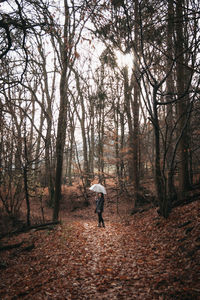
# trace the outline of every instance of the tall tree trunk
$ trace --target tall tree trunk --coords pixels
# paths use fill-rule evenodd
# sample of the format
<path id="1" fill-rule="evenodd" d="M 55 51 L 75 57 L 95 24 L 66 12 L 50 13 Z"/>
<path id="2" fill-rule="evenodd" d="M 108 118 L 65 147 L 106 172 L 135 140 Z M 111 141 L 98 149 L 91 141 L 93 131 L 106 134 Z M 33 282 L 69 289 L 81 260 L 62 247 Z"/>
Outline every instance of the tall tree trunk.
<path id="1" fill-rule="evenodd" d="M 49 195 L 49 200 L 48 202 L 51 207 L 53 205 L 54 189 L 54 185 L 52 172 L 51 157 L 51 130 L 52 122 L 49 120 L 46 121 L 50 123 L 50 124 L 47 125 L 47 128 L 45 142 L 45 166 L 47 179 Z"/>
<path id="2" fill-rule="evenodd" d="M 124 113 L 122 112 L 120 112 L 120 179 L 122 183 L 123 187 L 124 186 L 124 182 L 123 178 L 125 178 L 124 169 L 124 162 L 123 153 L 122 155 L 124 148 L 124 140 L 125 132 L 124 123 L 125 125 L 124 117 Z"/>
<path id="3" fill-rule="evenodd" d="M 28 178 L 28 173 L 29 161 L 28 154 L 27 139 L 26 134 L 27 136 L 26 122 L 26 118 L 25 116 L 24 127 L 24 159 L 23 170 L 24 188 L 26 202 L 27 212 L 27 226 L 30 226 L 30 199 L 29 195 Z"/>
<path id="4" fill-rule="evenodd" d="M 104 151 L 105 135 L 105 112 L 104 110 L 105 104 L 103 99 L 102 103 L 103 101 L 102 115 L 101 128 L 100 133 L 101 131 L 101 138 L 100 149 L 101 165 L 100 163 L 101 171 L 101 175 L 100 180 L 101 178 L 100 182 L 103 182 L 105 185 L 105 179 L 104 170 L 105 164 L 104 155 Z"/>
<path id="5" fill-rule="evenodd" d="M 2 106 L 3 106 L 1 102 L 1 99 L 0 102 L 0 186 L 2 181 L 3 176 L 2 167 L 3 157 L 2 153 L 3 155 L 3 141 L 4 129 L 3 122 L 4 124 L 3 113 Z"/>
<path id="6" fill-rule="evenodd" d="M 118 115 L 119 107 L 119 103 L 117 103 L 116 108 L 114 106 L 114 123 L 115 127 L 114 136 L 115 154 L 115 156 L 116 164 L 115 162 L 116 170 L 117 180 L 120 187 L 120 189 L 122 185 L 121 185 L 120 168 L 120 163 L 119 146 L 119 113 Z"/>
<path id="7" fill-rule="evenodd" d="M 174 93 L 174 89 L 173 74 L 171 68 L 171 67 L 173 63 L 173 57 L 171 53 L 173 48 L 173 44 L 174 24 L 174 10 L 173 5 L 174 1 L 173 0 L 169 0 L 168 3 L 168 10 L 167 33 L 167 54 L 166 69 L 166 73 L 168 76 L 166 79 L 166 85 L 167 91 L 166 102 L 170 102 L 172 100 L 172 96 Z M 172 136 L 173 126 L 173 104 L 168 104 L 167 107 L 167 117 L 166 115 L 167 129 L 166 141 L 167 149 L 166 157 L 167 169 L 167 192 L 169 200 L 173 198 L 175 194 L 175 190 L 173 178 L 174 174 L 174 168 L 172 160 L 173 154 Z"/>
<path id="8" fill-rule="evenodd" d="M 90 147 L 89 152 L 89 161 L 90 171 L 90 175 L 93 180 L 94 176 L 94 157 L 95 141 L 95 130 L 94 125 L 95 127 L 94 120 L 94 102 L 93 97 L 90 101 L 90 107 L 91 111 L 90 115 L 91 123 L 90 129 L 91 127 Z"/>
<path id="9" fill-rule="evenodd" d="M 176 52 L 177 58 L 177 83 L 178 103 L 177 107 L 178 111 L 179 127 L 179 133 L 181 136 L 179 143 L 179 197 L 182 198 L 189 186 L 188 160 L 187 141 L 187 128 L 186 124 L 187 116 L 187 111 L 186 98 L 184 95 L 185 88 L 184 65 L 184 47 L 183 24 L 183 10 L 184 0 L 176 0 L 176 34 L 177 42 L 176 46 L 177 54 Z"/>
<path id="10" fill-rule="evenodd" d="M 57 221 L 58 219 L 60 206 L 61 194 L 62 175 L 63 163 L 63 158 L 65 142 L 66 135 L 67 121 L 67 110 L 68 104 L 67 93 L 66 80 L 68 65 L 68 56 L 66 43 L 68 36 L 67 30 L 69 19 L 69 9 L 67 5 L 66 1 L 64 1 L 65 9 L 65 18 L 63 42 L 62 51 L 62 66 L 60 84 L 60 103 L 58 121 L 57 133 L 56 148 L 56 160 L 57 158 L 56 164 L 55 187 L 54 205 L 53 216 L 53 221 Z"/>
<path id="11" fill-rule="evenodd" d="M 74 136 L 75 128 L 74 121 L 73 117 L 74 118 L 73 114 L 71 115 L 69 115 L 70 123 L 70 130 L 69 145 L 67 153 L 67 166 L 66 175 L 68 179 L 68 185 L 71 186 L 72 186 L 72 169 L 73 161 L 74 143 Z"/>
<path id="12" fill-rule="evenodd" d="M 84 164 L 83 169 L 84 181 L 83 179 L 84 184 L 86 187 L 89 186 L 90 182 L 89 177 L 89 170 L 88 153 L 87 136 L 85 122 L 86 116 L 85 107 L 84 98 L 80 84 L 79 73 L 78 75 L 77 71 L 73 70 L 75 75 L 77 91 L 80 99 L 81 109 L 81 116 L 79 113 L 77 109 L 76 110 L 78 118 L 80 122 L 81 128 L 82 137 L 83 147 L 83 154 Z"/>
<path id="13" fill-rule="evenodd" d="M 134 207 L 138 200 L 139 182 L 139 166 L 138 162 L 139 148 L 139 96 L 140 92 L 139 85 L 139 80 L 138 76 L 139 72 L 138 55 L 139 55 L 138 50 L 138 43 L 139 45 L 138 37 L 139 25 L 138 27 L 139 22 L 138 9 L 138 0 L 135 0 L 135 27 L 134 31 L 135 57 L 133 76 L 133 88 L 134 92 L 133 103 L 133 144 L 134 142 L 133 149 L 133 175 L 134 197 L 134 201 L 133 205 Z"/>
<path id="14" fill-rule="evenodd" d="M 44 94 L 46 98 L 47 105 L 46 112 L 45 117 L 46 115 L 47 126 L 45 142 L 45 164 L 47 183 L 49 194 L 49 200 L 48 202 L 51 207 L 53 205 L 54 195 L 53 171 L 51 157 L 51 153 L 52 135 L 51 137 L 52 129 L 52 107 L 55 85 L 55 71 L 54 73 L 52 81 L 52 93 L 50 93 L 49 78 L 48 79 L 47 64 L 46 58 L 42 44 L 42 40 L 37 37 L 38 44 L 38 48 L 42 61 L 42 65 L 41 65 L 43 73 L 44 81 Z"/>
<path id="15" fill-rule="evenodd" d="M 97 150 L 98 156 L 98 174 L 99 182 L 102 183 L 104 179 L 104 156 L 103 158 L 104 152 L 104 115 L 104 110 L 102 107 L 102 105 L 104 105 L 104 103 L 102 104 L 101 100 L 100 99 L 99 106 L 99 107 L 97 111 L 98 117 L 98 122 L 97 126 L 98 130 L 98 146 Z"/>
<path id="16" fill-rule="evenodd" d="M 133 139 L 133 126 L 131 112 L 131 106 L 130 108 L 131 100 L 131 90 L 128 77 L 128 69 L 126 66 L 123 70 L 124 82 L 124 95 L 125 111 L 127 116 L 128 124 L 128 133 L 129 131 L 128 138 L 128 167 L 129 181 L 132 182 L 133 182 L 133 176 L 134 170 L 133 161 L 134 163 L 133 156 L 133 146 L 134 148 Z"/>
<path id="17" fill-rule="evenodd" d="M 157 90 L 158 90 L 157 86 L 154 86 L 153 95 L 153 120 L 155 139 L 155 181 L 156 185 L 157 197 L 160 209 L 160 213 L 165 217 L 168 217 L 168 211 L 166 208 L 166 191 L 163 177 L 162 175 L 160 157 L 160 130 L 159 126 L 157 101 L 156 96 L 157 98 Z"/>
<path id="18" fill-rule="evenodd" d="M 66 75 L 67 67 L 66 64 L 63 68 L 61 76 L 60 85 L 60 107 L 58 121 L 57 133 L 56 148 L 56 160 L 57 158 L 56 167 L 55 188 L 54 208 L 53 213 L 53 221 L 57 221 L 58 219 L 60 205 L 61 195 L 62 174 L 63 164 L 63 159 L 65 140 L 66 136 L 67 118 L 67 105 L 66 90 L 65 86 L 66 82 Z"/>
<path id="19" fill-rule="evenodd" d="M 40 170 L 39 166 L 40 166 L 39 160 L 38 160 L 40 155 L 41 139 L 41 134 L 38 134 L 36 147 L 35 158 L 35 178 L 36 182 L 38 182 L 38 178 Z M 44 124 L 44 118 L 45 120 L 43 110 L 41 110 L 40 114 L 40 118 L 39 133 L 42 133 L 42 129 Z M 44 96 L 42 96 L 42 106 L 44 103 Z"/>
<path id="20" fill-rule="evenodd" d="M 191 85 L 192 78 L 194 74 L 194 67 L 191 67 L 191 53 L 187 51 L 185 55 L 184 64 L 185 74 L 185 78 L 186 104 L 188 111 L 189 115 L 192 110 L 193 103 L 190 102 L 190 95 L 188 91 L 188 89 L 192 88 Z M 192 186 L 193 180 L 192 159 L 193 152 L 191 150 L 192 139 L 191 130 L 191 120 L 190 116 L 189 116 L 187 125 L 186 137 L 187 147 L 188 169 L 189 178 L 188 179 L 188 187 Z M 184 11 L 185 20 L 184 27 L 184 38 L 185 36 L 184 43 L 186 48 L 189 49 L 190 47 L 190 43 L 189 22 L 190 6 L 190 2 L 189 0 L 185 0 Z M 197 17 L 196 19 L 194 14 L 193 35 L 195 37 L 197 36 L 198 26 L 198 22 Z M 193 58 L 193 62 L 197 60 L 197 56 L 200 52 L 195 49 L 192 53 Z"/>
<path id="21" fill-rule="evenodd" d="M 99 182 L 102 183 L 105 181 L 104 174 L 104 143 L 105 139 L 104 135 L 105 123 L 104 125 L 105 119 L 105 106 L 106 94 L 104 86 L 105 72 L 105 67 L 102 63 L 100 70 L 100 80 L 98 88 L 98 102 L 96 108 L 97 121 L 98 141 L 97 154 L 98 152 L 98 174 Z"/>

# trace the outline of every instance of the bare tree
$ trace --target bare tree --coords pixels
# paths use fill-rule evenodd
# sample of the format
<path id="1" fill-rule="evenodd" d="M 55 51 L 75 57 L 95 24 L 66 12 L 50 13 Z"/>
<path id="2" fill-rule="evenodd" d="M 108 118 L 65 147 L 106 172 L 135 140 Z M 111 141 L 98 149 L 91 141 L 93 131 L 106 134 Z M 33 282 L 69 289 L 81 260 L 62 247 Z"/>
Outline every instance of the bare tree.
<path id="1" fill-rule="evenodd" d="M 54 203 L 53 220 L 58 220 L 59 210 L 60 206 L 61 192 L 62 175 L 63 163 L 63 158 L 65 142 L 67 125 L 67 109 L 69 104 L 67 95 L 68 93 L 67 87 L 72 70 L 74 64 L 79 55 L 77 51 L 77 46 L 81 38 L 81 35 L 86 19 L 83 18 L 84 14 L 85 6 L 81 5 L 77 8 L 75 4 L 75 1 L 71 1 L 70 6 L 67 0 L 64 0 L 64 15 L 65 19 L 64 24 L 63 41 L 60 40 L 60 33 L 58 32 L 57 36 L 59 43 L 61 51 L 60 55 L 61 61 L 61 67 L 60 90 L 60 102 L 59 111 L 57 132 L 56 149 L 56 158 L 57 160 L 56 165 L 55 188 L 55 196 Z"/>

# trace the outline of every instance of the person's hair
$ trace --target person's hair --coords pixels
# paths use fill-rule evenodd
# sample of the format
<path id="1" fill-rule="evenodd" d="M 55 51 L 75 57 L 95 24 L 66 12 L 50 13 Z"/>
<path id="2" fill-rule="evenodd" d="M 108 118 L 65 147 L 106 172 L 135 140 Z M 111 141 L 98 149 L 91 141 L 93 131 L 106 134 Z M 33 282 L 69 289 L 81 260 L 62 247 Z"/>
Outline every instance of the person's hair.
<path id="1" fill-rule="evenodd" d="M 102 193 L 101 192 L 101 197 L 104 198 L 104 194 Z"/>

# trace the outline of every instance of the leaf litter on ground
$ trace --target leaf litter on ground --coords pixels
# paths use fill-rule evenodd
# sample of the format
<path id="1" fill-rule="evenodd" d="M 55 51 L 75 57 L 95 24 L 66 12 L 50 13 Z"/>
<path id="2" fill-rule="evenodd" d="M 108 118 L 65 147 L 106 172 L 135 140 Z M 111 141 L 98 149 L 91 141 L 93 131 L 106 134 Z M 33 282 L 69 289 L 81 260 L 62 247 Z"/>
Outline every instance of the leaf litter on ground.
<path id="1" fill-rule="evenodd" d="M 62 219 L 62 223 L 52 230 L 42 231 L 33 231 L 9 238 L 4 238 L 1 242 L 6 244 L 15 243 L 22 241 L 34 243 L 34 248 L 30 251 L 21 251 L 16 248 L 1 252 L 0 263 L 6 267 L 1 267 L 0 299 L 110 299 L 140 299 L 144 300 L 153 299 L 200 299 L 200 207 L 199 201 L 175 208 L 167 220 L 159 216 L 155 208 L 128 217 L 128 225 L 123 223 L 117 214 L 113 212 L 115 208 L 105 210 L 104 216 L 107 228 L 98 228 L 96 218 L 93 207 L 86 208 L 72 214 L 66 214 Z M 77 216 L 78 212 L 81 217 Z"/>

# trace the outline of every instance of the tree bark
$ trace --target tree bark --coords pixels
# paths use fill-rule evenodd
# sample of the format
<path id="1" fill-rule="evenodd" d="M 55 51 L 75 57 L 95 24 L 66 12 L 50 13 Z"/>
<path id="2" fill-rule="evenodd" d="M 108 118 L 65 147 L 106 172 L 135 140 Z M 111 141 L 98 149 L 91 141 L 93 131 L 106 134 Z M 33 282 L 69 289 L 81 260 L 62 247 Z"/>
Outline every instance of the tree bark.
<path id="1" fill-rule="evenodd" d="M 69 20 L 69 9 L 66 1 L 64 1 L 65 9 L 65 17 L 64 32 L 62 50 L 62 66 L 60 84 L 60 104 L 58 120 L 57 134 L 56 147 L 56 160 L 57 158 L 56 164 L 55 187 L 54 207 L 53 212 L 53 221 L 58 221 L 60 205 L 61 195 L 62 174 L 63 164 L 63 158 L 65 142 L 66 135 L 67 121 L 67 111 L 68 101 L 67 97 L 66 78 L 68 66 L 68 56 L 66 43 L 68 35 L 67 29 Z"/>
<path id="2" fill-rule="evenodd" d="M 75 75 L 76 83 L 76 85 L 80 101 L 81 109 L 81 116 L 78 111 L 79 110 L 76 110 L 77 114 L 81 127 L 82 138 L 83 146 L 83 154 L 84 164 L 83 169 L 84 175 L 83 173 L 84 179 L 84 181 L 83 181 L 86 187 L 88 187 L 90 183 L 89 176 L 89 170 L 88 153 L 87 136 L 85 122 L 86 115 L 85 108 L 84 98 L 80 84 L 79 74 L 74 70 L 73 70 Z"/>
<path id="3" fill-rule="evenodd" d="M 158 113 L 157 109 L 158 109 L 156 96 L 157 98 L 157 92 L 158 88 L 155 84 L 153 91 L 153 122 L 155 138 L 155 179 L 157 195 L 157 198 L 162 216 L 167 217 L 168 215 L 168 211 L 166 208 L 166 186 L 165 186 L 163 178 L 161 169 L 160 154 L 160 130 L 159 126 Z"/>
<path id="4" fill-rule="evenodd" d="M 176 46 L 177 64 L 176 70 L 177 72 L 177 84 L 178 102 L 177 106 L 179 123 L 179 133 L 181 136 L 180 138 L 178 151 L 179 157 L 179 195 L 181 199 L 185 192 L 189 187 L 188 159 L 187 134 L 187 128 L 186 124 L 187 116 L 187 110 L 186 99 L 184 95 L 185 88 L 184 65 L 184 48 L 183 25 L 183 10 L 184 0 L 177 0 L 176 5 L 176 34 L 177 42 Z"/>
<path id="5" fill-rule="evenodd" d="M 29 162 L 28 155 L 27 142 L 26 133 L 27 135 L 26 126 L 26 121 L 23 122 L 25 122 L 24 129 L 24 160 L 23 171 L 24 187 L 26 203 L 27 211 L 27 226 L 30 226 L 30 199 L 29 195 L 28 180 L 28 164 L 29 166 L 28 160 Z"/>
<path id="6" fill-rule="evenodd" d="M 94 101 L 93 97 L 91 97 L 90 102 L 90 112 L 91 110 L 90 117 L 90 124 L 91 122 L 90 129 L 91 134 L 90 141 L 89 157 L 90 175 L 91 179 L 95 178 L 94 177 L 94 164 L 95 142 L 95 135 L 94 112 Z"/>
<path id="7" fill-rule="evenodd" d="M 128 124 L 128 133 L 129 131 L 128 138 L 128 166 L 129 182 L 133 182 L 134 167 L 133 165 L 134 161 L 133 156 L 133 146 L 134 148 L 133 139 L 133 135 L 134 137 L 133 130 L 133 125 L 131 111 L 131 106 L 130 108 L 131 102 L 131 90 L 128 77 L 128 70 L 126 66 L 123 70 L 124 82 L 124 95 L 125 111 L 127 116 Z"/>
<path id="8" fill-rule="evenodd" d="M 133 175 L 134 197 L 134 201 L 133 205 L 134 207 L 138 200 L 139 182 L 139 163 L 138 165 L 139 159 L 138 160 L 139 153 L 139 96 L 140 92 L 139 85 L 139 78 L 138 78 L 140 74 L 139 72 L 138 55 L 139 55 L 138 50 L 138 43 L 139 45 L 138 36 L 139 27 L 138 25 L 139 21 L 138 10 L 138 0 L 135 0 L 135 20 L 134 37 L 135 51 L 133 77 L 133 89 L 134 93 L 133 100 L 133 144 L 134 142 L 133 149 Z"/>
<path id="9" fill-rule="evenodd" d="M 169 201 L 171 201 L 175 194 L 174 177 L 174 164 L 172 160 L 173 154 L 173 142 L 172 137 L 173 137 L 172 133 L 174 125 L 172 124 L 174 123 L 173 118 L 173 104 L 168 104 L 167 107 L 167 111 L 166 122 L 167 126 L 166 131 L 167 129 L 166 140 L 166 148 L 167 153 L 166 153 L 167 175 L 167 192 Z M 174 10 L 173 5 L 174 1 L 173 0 L 169 0 L 168 3 L 168 10 L 167 33 L 167 51 L 166 70 L 166 74 L 168 75 L 166 79 L 166 87 L 167 91 L 166 102 L 168 102 L 172 101 L 172 96 L 174 95 L 174 91 L 173 74 L 171 68 L 172 63 L 173 65 L 173 57 L 172 53 L 173 45 L 174 23 Z"/>

